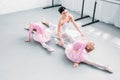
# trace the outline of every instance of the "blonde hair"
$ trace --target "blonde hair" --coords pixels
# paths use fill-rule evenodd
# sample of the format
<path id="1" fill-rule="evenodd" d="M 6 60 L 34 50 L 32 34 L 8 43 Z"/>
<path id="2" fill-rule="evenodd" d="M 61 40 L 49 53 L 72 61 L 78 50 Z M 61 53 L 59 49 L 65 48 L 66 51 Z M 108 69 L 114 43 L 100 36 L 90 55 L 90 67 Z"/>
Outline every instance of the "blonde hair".
<path id="1" fill-rule="evenodd" d="M 93 46 L 96 45 L 92 42 L 87 42 L 85 49 L 88 53 L 92 51 L 92 49 L 93 51 L 95 47 Z"/>

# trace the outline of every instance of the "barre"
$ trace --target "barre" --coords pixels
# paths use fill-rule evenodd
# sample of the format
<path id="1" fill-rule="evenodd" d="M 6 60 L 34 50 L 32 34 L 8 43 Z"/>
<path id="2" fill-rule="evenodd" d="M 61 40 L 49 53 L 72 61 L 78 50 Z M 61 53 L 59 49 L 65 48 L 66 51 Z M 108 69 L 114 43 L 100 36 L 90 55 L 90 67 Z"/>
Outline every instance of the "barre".
<path id="1" fill-rule="evenodd" d="M 82 27 L 95 23 L 100 21 L 99 20 L 95 20 L 95 13 L 96 9 L 97 1 L 95 1 L 93 13 L 92 21 L 86 24 L 82 25 Z"/>
<path id="2" fill-rule="evenodd" d="M 120 1 L 116 1 L 118 0 L 114 1 L 106 0 L 100 0 L 102 1 L 114 4 L 120 5 Z"/>
<path id="3" fill-rule="evenodd" d="M 54 7 L 61 6 L 61 4 L 54 4 L 54 0 L 52 0 L 52 6 L 44 7 L 43 9 L 53 8 Z"/>
<path id="4" fill-rule="evenodd" d="M 82 19 L 89 17 L 91 17 L 89 15 L 83 16 L 84 6 L 84 0 L 83 0 L 82 5 L 81 16 L 80 18 L 75 19 L 75 21 Z"/>

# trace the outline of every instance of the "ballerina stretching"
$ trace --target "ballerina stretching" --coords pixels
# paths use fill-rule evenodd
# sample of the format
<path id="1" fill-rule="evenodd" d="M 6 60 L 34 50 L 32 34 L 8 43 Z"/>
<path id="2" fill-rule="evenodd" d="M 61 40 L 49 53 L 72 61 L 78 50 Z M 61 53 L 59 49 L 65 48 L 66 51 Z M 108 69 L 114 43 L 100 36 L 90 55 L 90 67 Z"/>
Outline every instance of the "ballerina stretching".
<path id="1" fill-rule="evenodd" d="M 34 23 L 30 24 L 30 26 L 26 29 L 29 29 L 28 36 L 26 40 L 24 41 L 26 42 L 30 42 L 30 37 L 33 31 L 34 35 L 33 33 L 33 39 L 38 42 L 45 48 L 49 51 L 51 52 L 55 50 L 54 49 L 46 44 L 47 41 L 48 43 L 51 39 L 50 32 L 44 29 L 43 26 L 37 23 Z"/>

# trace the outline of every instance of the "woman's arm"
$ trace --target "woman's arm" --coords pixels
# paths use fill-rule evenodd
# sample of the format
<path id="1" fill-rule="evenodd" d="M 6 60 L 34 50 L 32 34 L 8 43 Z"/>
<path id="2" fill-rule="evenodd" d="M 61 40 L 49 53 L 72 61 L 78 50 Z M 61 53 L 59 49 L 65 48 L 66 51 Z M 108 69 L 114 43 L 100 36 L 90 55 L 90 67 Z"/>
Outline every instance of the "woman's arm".
<path id="1" fill-rule="evenodd" d="M 74 20 L 72 15 L 68 15 L 70 16 L 70 19 L 74 26 L 80 33 L 81 37 L 84 37 L 83 33 L 81 32 L 78 26 Z"/>
<path id="2" fill-rule="evenodd" d="M 61 25 L 61 20 L 59 20 L 58 25 L 58 27 L 57 34 L 60 40 L 60 44 L 63 46 L 64 45 L 64 41 L 63 41 L 61 33 L 60 34 L 61 27 L 62 23 Z"/>
<path id="3" fill-rule="evenodd" d="M 61 37 L 60 31 L 61 27 L 61 22 L 59 20 L 58 25 L 57 34 L 60 39 Z"/>

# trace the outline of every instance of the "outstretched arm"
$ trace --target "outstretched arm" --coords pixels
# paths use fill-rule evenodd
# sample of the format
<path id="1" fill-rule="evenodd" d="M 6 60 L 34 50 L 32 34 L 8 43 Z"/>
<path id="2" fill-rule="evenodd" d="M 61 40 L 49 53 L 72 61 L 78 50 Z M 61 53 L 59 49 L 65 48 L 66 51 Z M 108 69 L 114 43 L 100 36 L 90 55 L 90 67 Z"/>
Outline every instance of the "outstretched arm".
<path id="1" fill-rule="evenodd" d="M 70 19 L 74 26 L 79 32 L 82 38 L 85 38 L 84 34 L 81 32 L 78 26 L 74 20 L 72 15 L 70 15 Z"/>

